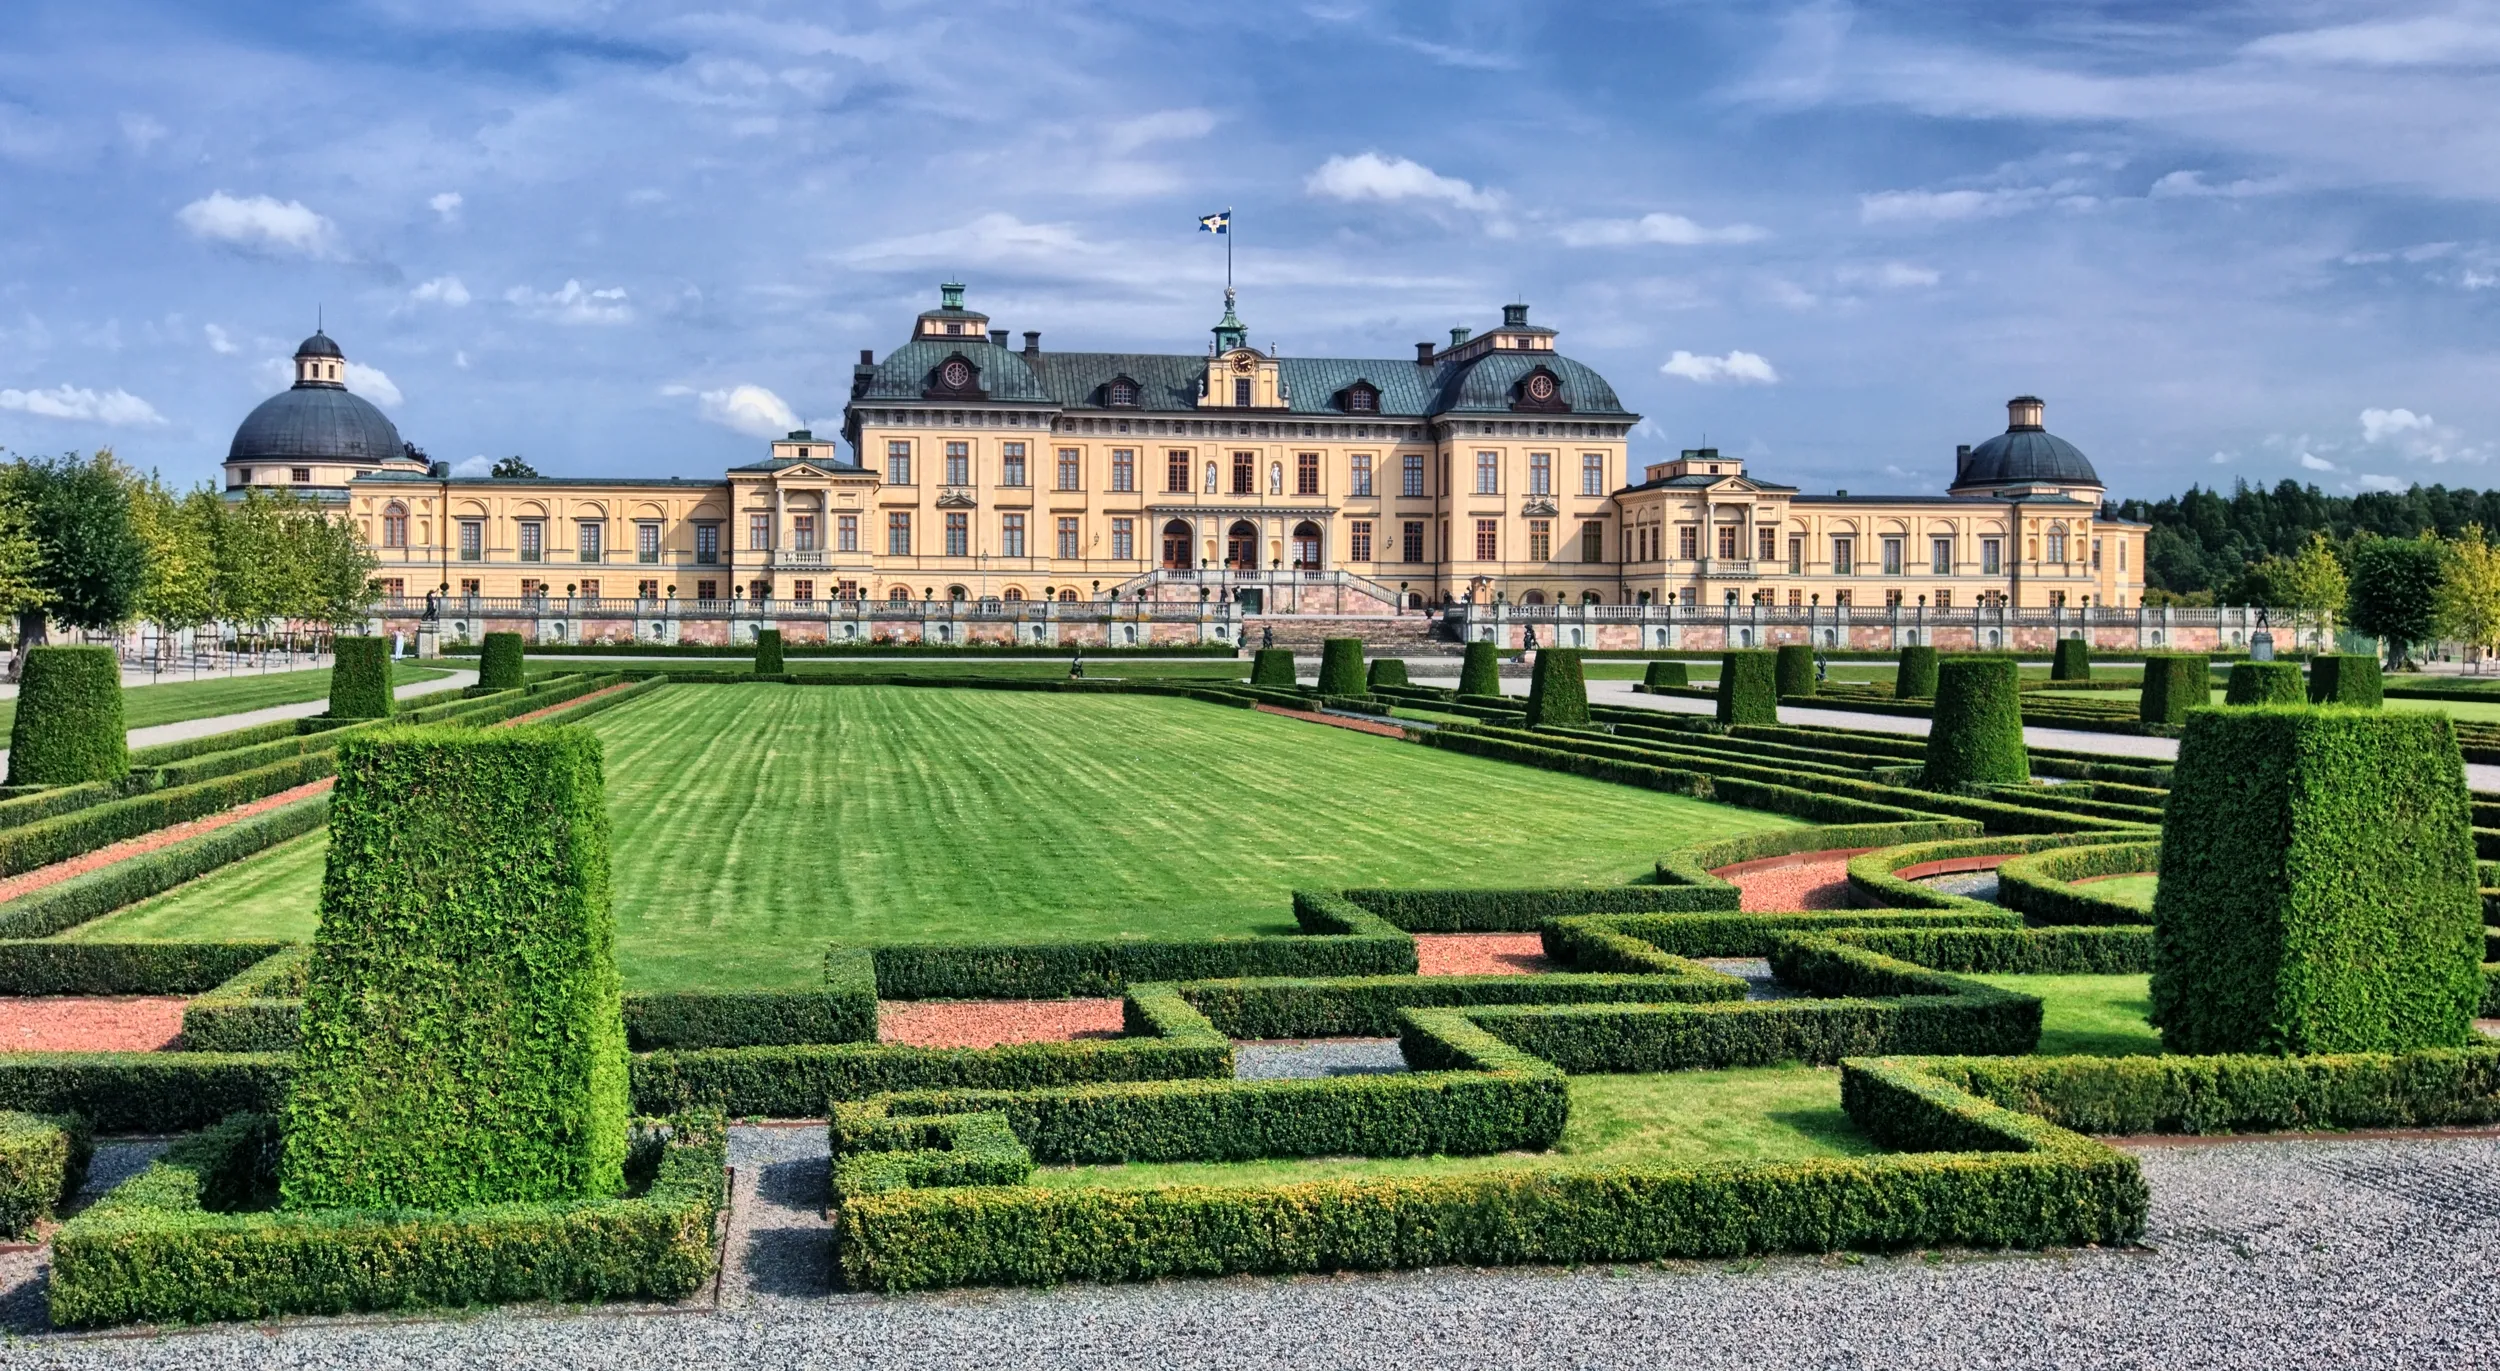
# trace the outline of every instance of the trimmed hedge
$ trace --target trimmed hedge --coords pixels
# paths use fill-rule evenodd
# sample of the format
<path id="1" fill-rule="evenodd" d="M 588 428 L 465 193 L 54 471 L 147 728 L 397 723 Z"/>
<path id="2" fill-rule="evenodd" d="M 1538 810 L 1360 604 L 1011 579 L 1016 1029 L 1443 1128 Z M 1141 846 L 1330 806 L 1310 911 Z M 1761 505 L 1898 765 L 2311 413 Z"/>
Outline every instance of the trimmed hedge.
<path id="1" fill-rule="evenodd" d="M 1781 697 L 1810 696 L 1816 694 L 1815 650 L 1811 645 L 1781 645 L 1776 650 L 1776 691 Z"/>
<path id="2" fill-rule="evenodd" d="M 2044 924 L 2073 925 L 2148 924 L 2151 912 L 2138 906 L 2095 896 L 2088 888 L 2070 883 L 2095 877 L 2116 876 L 2159 871 L 2161 847 L 2158 841 L 2059 848 L 2009 860 L 1998 867 L 1999 902 Z"/>
<path id="3" fill-rule="evenodd" d="M 2049 679 L 2053 681 L 2087 681 L 2091 679 L 2091 665 L 2089 645 L 2082 637 L 2063 637 L 2056 641 Z"/>
<path id="4" fill-rule="evenodd" d="M 1569 649 L 1543 649 L 1537 653 L 1525 715 L 1526 727 L 1587 727 L 1591 720 L 1580 652 Z"/>
<path id="5" fill-rule="evenodd" d="M 2383 675 L 2378 658 L 2368 654 L 2322 654 L 2312 659 L 2308 687 L 2308 698 L 2311 703 L 2373 709 L 2383 707 Z"/>
<path id="6" fill-rule="evenodd" d="M 1923 863 L 1954 858 L 2026 853 L 2082 844 L 2106 843 L 2117 834 L 2079 833 L 1992 836 L 1983 838 L 1918 841 L 1865 853 L 1848 861 L 1847 878 L 1855 898 L 1868 905 L 1914 909 L 1999 910 L 2004 907 L 1949 893 L 1896 876 L 1893 872 Z"/>
<path id="7" fill-rule="evenodd" d="M 214 753 L 225 752 L 295 737 L 306 732 L 321 732 L 332 726 L 331 721 L 316 716 L 308 719 L 284 719 L 218 734 L 149 746 L 132 750 L 129 756 L 134 770 L 147 770 Z M 0 813 L 10 806 L 0 803 Z"/>
<path id="8" fill-rule="evenodd" d="M 2474 1041 L 2472 1021 L 2482 996 L 2483 923 L 2462 761 L 2447 716 L 2275 707 L 2192 714 L 2178 758 L 2161 838 L 2162 875 L 2154 907 L 2159 951 L 2152 981 L 2153 1019 L 2170 1051 L 2183 1053 L 2383 1051 L 2455 1046 Z"/>
<path id="9" fill-rule="evenodd" d="M 1694 887 L 1674 884 L 1503 889 L 1353 888 L 1337 894 L 1395 928 L 1410 933 L 1500 932 L 1537 932 L 1549 918 L 1567 915 L 1736 909 L 1739 901 L 1733 885 Z M 1310 892 L 1295 892 L 1296 908 L 1328 897 Z"/>
<path id="10" fill-rule="evenodd" d="M 0 939 L 37 939 L 51 937 L 324 826 L 330 801 L 319 795 L 113 864 L 0 903 Z M 0 993 L 41 993 L 1 989 Z"/>
<path id="11" fill-rule="evenodd" d="M 1661 885 L 1705 888 L 1720 897 L 1715 902 L 1684 905 L 1679 908 L 1737 910 L 1742 900 L 1735 885 L 1711 873 L 1718 868 L 1752 860 L 1803 852 L 1890 847 L 1905 843 L 1976 837 L 1984 830 L 1977 821 L 1960 818 L 1941 818 L 1899 823 L 1828 825 L 1799 829 L 1774 829 L 1708 842 L 1670 852 L 1656 862 L 1655 877 Z"/>
<path id="12" fill-rule="evenodd" d="M 2306 693 L 2299 665 L 2293 662 L 2271 661 L 2267 662 L 2241 662 L 2232 664 L 2227 680 L 2225 702 L 2227 706 L 2296 705 L 2306 702 Z"/>
<path id="13" fill-rule="evenodd" d="M 69 942 L 49 940 L 0 940 L 0 995 L 193 995 L 210 989 L 288 945 L 272 942 L 194 943 L 150 942 Z"/>
<path id="14" fill-rule="evenodd" d="M 1690 688 L 1688 665 L 1679 661 L 1650 661 L 1645 667 L 1643 685 L 1653 688 L 1663 687 Z"/>
<path id="15" fill-rule="evenodd" d="M 608 829 L 599 741 L 584 730 L 540 726 L 501 731 L 393 730 L 341 746 L 320 920 L 308 976 L 297 1077 L 287 1104 L 281 1194 L 286 1208 L 436 1208 L 607 1197 L 622 1189 L 629 1089 L 608 874 Z"/>
<path id="16" fill-rule="evenodd" d="M 118 779 L 129 771 L 119 666 L 114 650 L 105 646 L 37 646 L 23 651 L 23 669 L 11 733 L 8 784 L 12 786 L 63 786 Z"/>
<path id="17" fill-rule="evenodd" d="M 1335 637 L 1324 640 L 1317 688 L 1320 694 L 1328 696 L 1359 696 L 1369 693 L 1364 669 L 1363 642 L 1360 638 Z"/>
<path id="18" fill-rule="evenodd" d="M 1951 927 L 1859 927 L 1835 929 L 1827 933 L 1831 940 L 1940 971 L 1973 974 L 2105 975 L 2147 973 L 2153 966 L 2153 936 L 2149 923 L 2099 927 L 2017 928 Z"/>
<path id="19" fill-rule="evenodd" d="M 1541 932 L 1545 954 L 1582 972 L 1651 975 L 1690 972 L 1689 958 L 1769 957 L 1789 933 L 1830 934 L 1846 929 L 1895 928 L 2020 928 L 2020 919 L 2010 911 L 1983 905 L 1967 910 L 1857 910 L 1567 916 L 1551 920 Z"/>
<path id="20" fill-rule="evenodd" d="M 237 774 L 146 793 L 0 832 L 0 875 L 15 875 L 88 853 L 111 843 L 157 831 L 169 825 L 214 814 L 331 775 L 333 760 L 327 753 L 296 757 Z"/>
<path id="21" fill-rule="evenodd" d="M 1400 1012 L 1404 1009 L 1528 1003 L 1683 1002 L 1743 999 L 1745 982 L 1689 962 L 1680 970 L 1663 974 L 1581 974 L 1311 978 L 1256 978 L 1187 982 L 1176 990 L 1230 1039 L 1266 1039 L 1396 1035 L 1400 1030 Z"/>
<path id="22" fill-rule="evenodd" d="M 1405 687 L 1410 683 L 1406 660 L 1395 657 L 1385 657 L 1372 660 L 1369 664 L 1364 693 L 1376 694 L 1382 687 Z"/>
<path id="23" fill-rule="evenodd" d="M 754 652 L 754 671 L 760 675 L 777 675 L 785 671 L 782 633 L 778 630 L 760 629 L 755 633 Z"/>
<path id="24" fill-rule="evenodd" d="M 375 719 L 390 716 L 395 704 L 389 639 L 373 636 L 341 636 L 334 639 L 334 663 L 330 684 L 328 714 L 337 719 Z"/>
<path id="25" fill-rule="evenodd" d="M 0 1114 L 0 1238 L 15 1239 L 28 1235 L 38 1222 L 54 1217 L 59 1207 L 67 1203 L 83 1184 L 92 1151 L 92 1136 L 84 1119 L 74 1116 L 42 1116 L 10 1112 Z"/>
<path id="26" fill-rule="evenodd" d="M 1912 645 L 1900 648 L 1893 694 L 1899 700 L 1931 699 L 1935 696 L 1938 683 L 1939 651 L 1933 646 Z"/>
<path id="27" fill-rule="evenodd" d="M 2206 707 L 2210 702 L 2210 662 L 2207 656 L 2187 654 L 2148 654 L 2145 660 L 2138 716 L 2144 724 L 2183 725 L 2190 710 Z"/>
<path id="28" fill-rule="evenodd" d="M 2478 1046 L 2410 1052 L 2302 1056 L 2236 1055 L 2017 1058 L 1932 1058 L 1892 1065 L 1914 1068 L 1980 1097 L 2069 1129 L 2095 1134 L 2210 1134 L 2333 1129 L 2446 1127 L 2500 1122 L 2500 1048 Z"/>
<path id="29" fill-rule="evenodd" d="M 192 1000 L 185 1008 L 179 1047 L 187 1051 L 240 1053 L 253 1052 L 292 1052 L 300 1040 L 300 1020 L 312 948 L 291 944 Z"/>
<path id="30" fill-rule="evenodd" d="M 0 1053 L 0 1109 L 39 1114 L 78 1114 L 102 1134 L 171 1133 L 200 1129 L 230 1115 L 282 1108 L 294 1059 L 286 1053 L 145 1052 Z"/>
<path id="31" fill-rule="evenodd" d="M 1255 651 L 1249 681 L 1250 686 L 1292 689 L 1297 685 L 1294 656 L 1289 648 L 1266 648 Z"/>
<path id="32" fill-rule="evenodd" d="M 477 687 L 489 690 L 519 688 L 524 684 L 523 639 L 517 632 L 490 632 L 483 636 Z"/>
<path id="33" fill-rule="evenodd" d="M 1544 745 L 1553 735 L 1535 735 L 1539 742 L 1523 742 L 1488 731 L 1447 726 L 1411 737 L 1420 744 L 1675 794 L 1718 799 L 1728 803 L 1829 823 L 1891 823 L 1935 817 L 1920 810 L 1739 777 L 1716 777 L 1701 771 Z M 1878 793 L 1891 793 L 1888 788 L 1868 786 Z M 1970 805 L 1998 809 L 1979 800 Z"/>
<path id="34" fill-rule="evenodd" d="M 1474 641 L 1466 644 L 1463 652 L 1460 679 L 1455 693 L 1460 696 L 1501 696 L 1498 656 L 1500 650 L 1490 641 Z"/>
<path id="35" fill-rule="evenodd" d="M 1716 720 L 1723 725 L 1776 725 L 1779 694 L 1776 654 L 1763 650 L 1733 650 L 1723 654 L 1716 692 Z"/>
<path id="36" fill-rule="evenodd" d="M 664 1132 L 647 1122 L 629 1141 L 637 1192 L 626 1198 L 505 1204 L 451 1212 L 334 1210 L 303 1215 L 252 1207 L 270 1185 L 269 1159 L 281 1149 L 274 1119 L 246 1114 L 177 1144 L 164 1157 L 65 1225 L 54 1240 L 49 1296 L 51 1320 L 64 1327 L 248 1319 L 536 1300 L 570 1303 L 615 1299 L 680 1299 L 698 1292 L 715 1271 L 714 1229 L 725 1198 L 723 1135 L 717 1118 L 671 1119 Z"/>
<path id="37" fill-rule="evenodd" d="M 1928 737 L 1921 784 L 1932 790 L 1949 791 L 1976 784 L 2024 784 L 2030 780 L 2029 758 L 2023 737 L 2018 669 L 2013 661 L 2000 658 L 1959 658 L 1939 664 L 1932 725 Z"/>

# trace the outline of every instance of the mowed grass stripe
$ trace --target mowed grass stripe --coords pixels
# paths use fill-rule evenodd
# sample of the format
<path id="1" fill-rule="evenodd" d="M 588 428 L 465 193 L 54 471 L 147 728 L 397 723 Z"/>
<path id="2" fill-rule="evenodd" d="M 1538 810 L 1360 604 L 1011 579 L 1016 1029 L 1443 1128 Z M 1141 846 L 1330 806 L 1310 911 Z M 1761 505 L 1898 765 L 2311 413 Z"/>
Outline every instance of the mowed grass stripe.
<path id="1" fill-rule="evenodd" d="M 1295 886 L 1601 884 L 1640 878 L 1663 852 L 1698 839 L 1794 823 L 1771 815 L 1473 758 L 1261 714 L 1177 700 L 906 688 L 676 686 L 635 699 L 588 721 L 606 742 L 620 964 L 634 990 L 776 988 L 811 984 L 828 941 L 999 940 L 1235 935 L 1288 931 Z M 78 932 L 83 937 L 309 937 L 320 876 L 318 838 L 204 879 Z"/>

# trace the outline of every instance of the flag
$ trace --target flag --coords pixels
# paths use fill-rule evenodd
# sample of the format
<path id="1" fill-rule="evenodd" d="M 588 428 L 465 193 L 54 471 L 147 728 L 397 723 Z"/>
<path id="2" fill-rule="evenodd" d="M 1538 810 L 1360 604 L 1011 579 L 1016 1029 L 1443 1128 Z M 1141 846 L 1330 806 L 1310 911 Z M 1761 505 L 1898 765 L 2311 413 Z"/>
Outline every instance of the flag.
<path id="1" fill-rule="evenodd" d="M 1198 221 L 1201 231 L 1222 234 L 1228 233 L 1231 211 L 1229 210 L 1201 216 Z"/>

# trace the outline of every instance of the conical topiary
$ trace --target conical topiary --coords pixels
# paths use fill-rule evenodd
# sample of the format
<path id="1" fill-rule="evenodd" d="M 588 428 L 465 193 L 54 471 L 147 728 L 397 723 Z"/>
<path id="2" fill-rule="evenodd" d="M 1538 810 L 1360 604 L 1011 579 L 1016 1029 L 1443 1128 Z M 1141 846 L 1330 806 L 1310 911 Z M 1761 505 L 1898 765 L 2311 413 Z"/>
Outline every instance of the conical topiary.
<path id="1" fill-rule="evenodd" d="M 1539 653 L 1534 668 L 1526 715 L 1527 727 L 1585 727 L 1591 722 L 1580 650 L 1547 648 Z"/>
<path id="2" fill-rule="evenodd" d="M 1937 688 L 1939 653 L 1933 646 L 1910 645 L 1900 648 L 1894 693 L 1896 699 L 1933 699 Z"/>
<path id="3" fill-rule="evenodd" d="M 2020 784 L 2030 779 L 2027 751 L 2022 734 L 2018 666 L 2012 658 L 1971 656 L 1940 663 L 1922 784 L 1928 789 L 1943 791 L 1970 784 Z"/>
<path id="4" fill-rule="evenodd" d="M 1292 689 L 1297 685 L 1295 661 L 1290 648 L 1263 648 L 1255 652 L 1250 680 L 1252 686 Z"/>
<path id="5" fill-rule="evenodd" d="M 1410 685 L 1406 662 L 1402 658 L 1388 657 L 1371 660 L 1368 668 L 1367 683 L 1374 691 L 1382 687 L 1405 687 Z"/>
<path id="6" fill-rule="evenodd" d="M 1497 647 L 1492 642 L 1469 642 L 1465 648 L 1460 679 L 1457 691 L 1458 695 L 1476 695 L 1497 696 L 1501 695 Z"/>
<path id="7" fill-rule="evenodd" d="M 1331 696 L 1359 696 L 1367 694 L 1364 671 L 1363 644 L 1360 638 L 1340 637 L 1324 640 L 1318 683 L 1319 694 Z"/>

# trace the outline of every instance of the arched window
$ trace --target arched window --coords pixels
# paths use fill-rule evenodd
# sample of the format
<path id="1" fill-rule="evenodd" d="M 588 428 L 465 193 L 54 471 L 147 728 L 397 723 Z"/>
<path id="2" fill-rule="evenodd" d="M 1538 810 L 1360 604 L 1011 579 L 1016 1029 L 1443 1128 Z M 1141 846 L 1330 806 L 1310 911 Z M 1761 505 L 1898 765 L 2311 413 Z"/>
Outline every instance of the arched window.
<path id="1" fill-rule="evenodd" d="M 1599 605 L 1603 603 L 1602 595 L 1594 591 L 1584 591 L 1581 596 L 1581 604 L 1586 605 Z"/>
<path id="2" fill-rule="evenodd" d="M 1258 567 L 1257 530 L 1249 521 L 1241 520 L 1233 523 L 1227 531 L 1225 564 L 1238 570 L 1254 570 Z"/>
<path id="3" fill-rule="evenodd" d="M 1072 603 L 1077 602 L 1078 598 L 1077 590 L 1071 588 L 1064 588 L 1059 593 L 1059 601 L 1063 603 Z"/>
<path id="4" fill-rule="evenodd" d="M 968 598 L 967 588 L 961 585 L 950 585 L 946 591 L 951 602 L 961 602 Z"/>
<path id="5" fill-rule="evenodd" d="M 1531 606 L 1539 606 L 1545 604 L 1545 598 L 1543 592 L 1536 590 L 1528 590 L 1523 596 L 1522 603 Z"/>
<path id="6" fill-rule="evenodd" d="M 1295 526 L 1292 537 L 1293 566 L 1297 570 L 1319 570 L 1322 564 L 1322 535 L 1317 525 L 1310 521 L 1302 521 Z"/>
<path id="7" fill-rule="evenodd" d="M 908 604 L 911 600 L 911 595 L 907 586 L 897 585 L 890 588 L 888 596 L 889 603 L 896 604 Z"/>
<path id="8" fill-rule="evenodd" d="M 2067 561 L 2066 550 L 2067 543 L 2066 532 L 2062 525 L 2053 525 L 2048 533 L 2047 542 L 2047 561 L 2053 563 L 2063 563 Z"/>
<path id="9" fill-rule="evenodd" d="M 1162 548 L 1161 565 L 1167 569 L 1186 569 L 1192 566 L 1190 525 L 1186 521 L 1175 519 L 1167 522 L 1162 531 Z"/>
<path id="10" fill-rule="evenodd" d="M 1022 602 L 1025 597 L 1021 588 L 1010 587 L 1005 589 L 1002 595 L 1002 599 L 1007 602 Z"/>
<path id="11" fill-rule="evenodd" d="M 390 549 L 405 549 L 408 545 L 408 514 L 404 504 L 393 502 L 386 507 L 383 517 L 383 547 Z"/>

